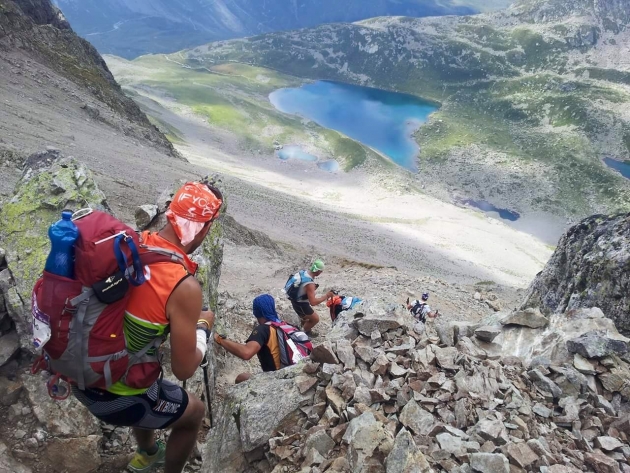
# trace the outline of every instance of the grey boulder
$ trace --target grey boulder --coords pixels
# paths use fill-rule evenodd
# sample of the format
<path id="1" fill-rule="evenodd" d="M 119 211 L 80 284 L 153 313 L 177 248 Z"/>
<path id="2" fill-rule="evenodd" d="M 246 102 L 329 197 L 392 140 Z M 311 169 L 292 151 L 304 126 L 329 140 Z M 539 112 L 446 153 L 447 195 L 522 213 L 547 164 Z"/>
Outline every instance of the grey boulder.
<path id="1" fill-rule="evenodd" d="M 567 341 L 567 348 L 570 353 L 576 353 L 587 359 L 602 358 L 614 354 L 625 354 L 628 350 L 628 344 L 622 339 L 611 338 L 605 331 L 590 331 L 574 339 Z"/>
<path id="2" fill-rule="evenodd" d="M 524 310 L 516 311 L 501 321 L 501 325 L 514 325 L 527 327 L 535 329 L 539 328 L 543 328 L 547 326 L 550 320 L 542 314 L 539 309 L 534 309 L 530 308 Z"/>

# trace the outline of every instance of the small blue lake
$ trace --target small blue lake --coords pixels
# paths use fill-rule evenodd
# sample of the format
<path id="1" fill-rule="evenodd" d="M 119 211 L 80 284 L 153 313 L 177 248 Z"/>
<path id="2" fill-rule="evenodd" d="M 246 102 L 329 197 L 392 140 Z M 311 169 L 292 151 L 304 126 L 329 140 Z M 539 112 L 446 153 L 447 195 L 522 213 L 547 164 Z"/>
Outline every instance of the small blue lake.
<path id="1" fill-rule="evenodd" d="M 501 219 L 507 220 L 513 222 L 517 221 L 520 217 L 520 213 L 506 209 L 499 208 L 488 202 L 483 200 L 479 201 L 470 199 L 462 201 L 464 204 L 471 206 L 488 213 L 497 213 Z"/>
<path id="2" fill-rule="evenodd" d="M 338 172 L 340 169 L 340 165 L 336 160 L 332 159 L 321 161 L 317 157 L 306 152 L 298 145 L 286 145 L 281 149 L 276 151 L 277 156 L 283 161 L 293 159 L 310 162 L 317 162 L 317 167 L 328 172 Z"/>
<path id="3" fill-rule="evenodd" d="M 316 156 L 309 154 L 302 150 L 301 146 L 293 145 L 288 145 L 277 151 L 278 157 L 282 160 L 296 159 L 306 161 L 317 161 L 318 159 Z"/>
<path id="4" fill-rule="evenodd" d="M 611 158 L 604 158 L 603 160 L 606 165 L 611 168 L 617 171 L 626 178 L 630 179 L 630 163 L 626 162 L 618 161 Z"/>
<path id="5" fill-rule="evenodd" d="M 329 172 L 337 172 L 340 170 L 340 166 L 338 162 L 335 160 L 326 160 L 328 161 L 319 162 L 318 165 L 319 168 Z"/>
<path id="6" fill-rule="evenodd" d="M 416 159 L 419 149 L 415 141 L 411 135 L 438 107 L 415 96 L 360 86 L 324 81 L 317 81 L 298 88 L 286 88 L 275 91 L 269 96 L 271 102 L 279 111 L 301 116 L 314 121 L 321 126 L 338 131 L 353 139 L 377 150 L 390 158 L 399 165 L 411 170 L 416 170 Z"/>

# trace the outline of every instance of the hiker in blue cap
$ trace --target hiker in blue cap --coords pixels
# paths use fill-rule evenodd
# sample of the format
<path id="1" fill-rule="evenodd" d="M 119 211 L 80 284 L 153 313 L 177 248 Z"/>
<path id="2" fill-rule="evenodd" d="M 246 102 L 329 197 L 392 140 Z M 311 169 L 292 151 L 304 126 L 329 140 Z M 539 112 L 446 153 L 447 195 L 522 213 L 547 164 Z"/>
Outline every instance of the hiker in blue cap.
<path id="1" fill-rule="evenodd" d="M 253 314 L 259 324 L 253 331 L 244 344 L 229 340 L 225 336 L 215 333 L 214 338 L 216 343 L 230 353 L 244 360 L 248 360 L 257 355 L 263 372 L 275 371 L 287 366 L 294 364 L 309 355 L 312 350 L 312 345 L 307 336 L 295 327 L 284 322 L 279 318 L 276 310 L 274 298 L 267 293 L 256 297 L 253 302 Z M 238 375 L 235 381 L 237 384 L 250 379 L 250 373 L 243 373 Z"/>

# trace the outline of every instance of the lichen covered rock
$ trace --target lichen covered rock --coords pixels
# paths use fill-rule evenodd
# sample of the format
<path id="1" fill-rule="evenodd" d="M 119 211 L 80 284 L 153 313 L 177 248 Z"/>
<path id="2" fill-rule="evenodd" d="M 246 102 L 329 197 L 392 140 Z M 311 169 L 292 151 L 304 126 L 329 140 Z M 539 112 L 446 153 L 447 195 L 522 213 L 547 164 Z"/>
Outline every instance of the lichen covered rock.
<path id="1" fill-rule="evenodd" d="M 48 226 L 60 218 L 62 209 L 76 210 L 88 207 L 101 210 L 109 211 L 105 196 L 94 181 L 92 174 L 84 165 L 73 159 L 65 158 L 57 151 L 47 151 L 42 153 L 37 153 L 28 158 L 23 176 L 17 185 L 14 196 L 0 209 L 0 239 L 6 251 L 6 263 L 16 286 L 4 290 L 9 312 L 15 323 L 21 340 L 22 348 L 30 347 L 28 335 L 31 289 L 44 268 L 46 258 L 50 249 L 50 244 L 47 234 Z"/>

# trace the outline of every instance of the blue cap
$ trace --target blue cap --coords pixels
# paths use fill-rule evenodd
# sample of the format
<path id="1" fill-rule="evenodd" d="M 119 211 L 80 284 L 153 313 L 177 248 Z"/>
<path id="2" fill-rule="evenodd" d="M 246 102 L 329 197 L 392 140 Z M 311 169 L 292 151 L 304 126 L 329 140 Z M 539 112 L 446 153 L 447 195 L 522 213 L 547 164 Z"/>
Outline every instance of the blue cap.
<path id="1" fill-rule="evenodd" d="M 279 323 L 281 322 L 276 311 L 274 298 L 268 294 L 264 294 L 256 297 L 253 301 L 253 313 L 254 317 L 258 319 L 263 318 L 270 321 Z"/>

